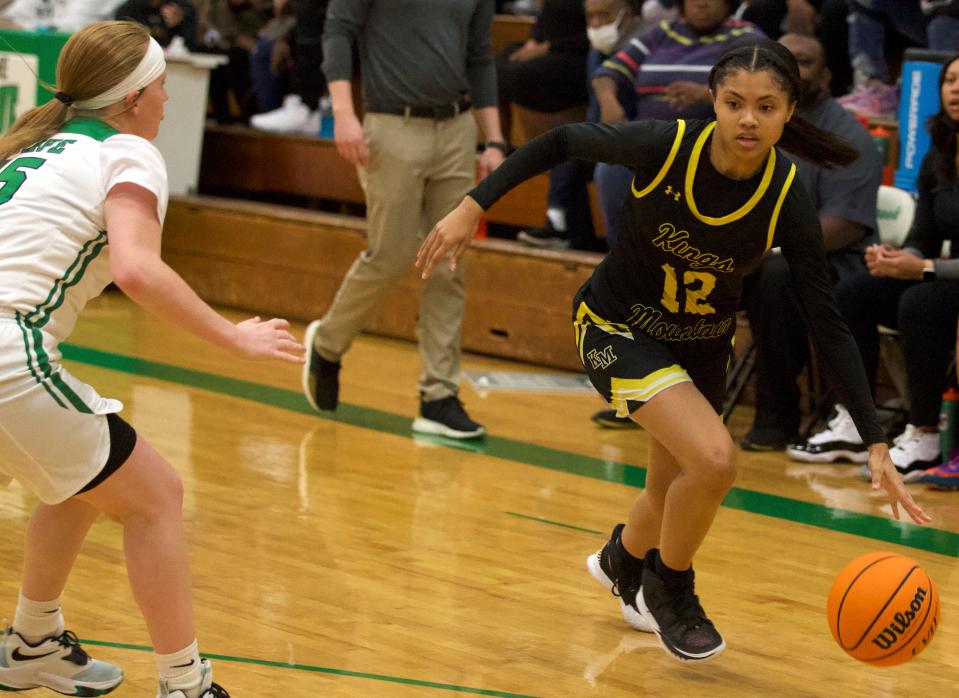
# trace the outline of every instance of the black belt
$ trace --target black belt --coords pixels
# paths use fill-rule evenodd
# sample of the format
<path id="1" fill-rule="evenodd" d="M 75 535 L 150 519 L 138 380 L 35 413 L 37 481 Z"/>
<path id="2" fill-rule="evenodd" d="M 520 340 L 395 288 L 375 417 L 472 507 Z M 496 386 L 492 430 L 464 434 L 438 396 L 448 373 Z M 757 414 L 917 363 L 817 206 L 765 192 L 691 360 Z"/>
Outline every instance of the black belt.
<path id="1" fill-rule="evenodd" d="M 468 97 L 464 96 L 454 103 L 435 107 L 427 106 L 417 106 L 409 105 L 402 107 L 368 107 L 367 111 L 371 113 L 379 113 L 418 118 L 427 118 L 435 120 L 444 120 L 453 118 L 466 111 L 470 108 L 470 101 Z"/>

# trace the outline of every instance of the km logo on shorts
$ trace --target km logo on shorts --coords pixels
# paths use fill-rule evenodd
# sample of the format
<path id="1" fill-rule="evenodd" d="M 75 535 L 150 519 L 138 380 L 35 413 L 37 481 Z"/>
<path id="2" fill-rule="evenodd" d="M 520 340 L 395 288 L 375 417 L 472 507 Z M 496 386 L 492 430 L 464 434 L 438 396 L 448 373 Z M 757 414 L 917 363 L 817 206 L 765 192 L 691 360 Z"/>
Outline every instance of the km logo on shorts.
<path id="1" fill-rule="evenodd" d="M 601 350 L 593 349 L 588 352 L 586 356 L 589 360 L 591 365 L 594 370 L 605 369 L 615 362 L 618 358 L 613 352 L 612 346 L 610 344 Z"/>

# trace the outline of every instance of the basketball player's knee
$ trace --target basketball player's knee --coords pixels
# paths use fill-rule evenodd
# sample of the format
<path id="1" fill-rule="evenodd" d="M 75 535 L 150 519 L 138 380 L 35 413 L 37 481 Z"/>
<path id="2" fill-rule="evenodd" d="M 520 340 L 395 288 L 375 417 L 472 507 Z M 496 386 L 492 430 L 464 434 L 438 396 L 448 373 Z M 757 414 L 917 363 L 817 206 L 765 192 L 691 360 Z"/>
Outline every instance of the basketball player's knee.
<path id="1" fill-rule="evenodd" d="M 180 516 L 182 512 L 182 507 L 184 492 L 183 482 L 178 473 L 173 467 L 168 467 L 165 472 L 158 480 L 157 486 L 158 514 Z"/>
<path id="2" fill-rule="evenodd" d="M 703 478 L 705 486 L 718 495 L 724 495 L 732 487 L 737 475 L 736 449 L 731 441 L 727 444 L 717 444 L 708 451 L 704 459 Z"/>
<path id="3" fill-rule="evenodd" d="M 139 523 L 156 521 L 173 517 L 179 518 L 182 514 L 183 490 L 182 480 L 176 470 L 170 466 L 163 468 L 158 468 L 151 479 L 148 489 L 135 498 L 131 505 L 119 513 L 118 519 L 124 524 Z"/>

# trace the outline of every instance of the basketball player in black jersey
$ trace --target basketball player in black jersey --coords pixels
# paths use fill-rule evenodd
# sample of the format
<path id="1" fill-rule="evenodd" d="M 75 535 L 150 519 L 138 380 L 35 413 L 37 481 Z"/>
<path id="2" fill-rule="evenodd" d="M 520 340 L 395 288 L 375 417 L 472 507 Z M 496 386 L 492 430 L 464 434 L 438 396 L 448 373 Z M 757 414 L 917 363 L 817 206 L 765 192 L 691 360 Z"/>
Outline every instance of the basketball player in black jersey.
<path id="1" fill-rule="evenodd" d="M 858 428 L 869 449 L 873 488 L 886 490 L 895 518 L 900 504 L 917 524 L 930 520 L 905 489 L 892 462 L 876 416 L 859 351 L 834 303 L 817 213 L 795 176 L 795 167 L 778 148 L 824 167 L 847 165 L 857 154 L 848 144 L 793 115 L 800 89 L 799 69 L 791 53 L 776 42 L 761 40 L 732 45 L 720 56 L 708 79 L 716 114 L 716 121 L 635 122 L 623 125 L 574 124 L 561 127 L 519 149 L 434 228 L 421 247 L 417 262 L 425 278 L 448 253 L 451 267 L 467 247 L 481 213 L 518 183 L 569 158 L 631 166 L 635 174 L 626 209 L 626 231 L 574 299 L 573 320 L 580 357 L 594 386 L 622 417 L 628 415 L 650 435 L 646 488 L 633 505 L 626 523 L 615 526 L 610 541 L 587 561 L 592 576 L 620 597 L 622 613 L 634 628 L 655 632 L 666 650 L 683 661 L 703 661 L 718 655 L 726 646 L 694 594 L 692 561 L 736 475 L 735 447 L 719 416 L 743 276 L 754 270 L 771 247 L 780 247 L 790 266 L 819 354 L 832 369 Z"/>

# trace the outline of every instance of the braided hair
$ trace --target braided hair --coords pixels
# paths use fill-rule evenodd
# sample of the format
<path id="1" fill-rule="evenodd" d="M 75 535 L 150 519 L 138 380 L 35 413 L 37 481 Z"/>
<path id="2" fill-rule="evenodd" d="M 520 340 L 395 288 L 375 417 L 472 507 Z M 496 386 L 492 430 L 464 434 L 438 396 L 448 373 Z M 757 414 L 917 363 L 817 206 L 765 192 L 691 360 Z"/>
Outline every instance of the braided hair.
<path id="1" fill-rule="evenodd" d="M 718 58 L 709 75 L 708 84 L 714 95 L 727 76 L 742 70 L 753 72 L 767 71 L 788 97 L 790 103 L 797 103 L 801 92 L 801 82 L 798 64 L 790 51 L 778 42 L 763 38 L 751 38 L 731 44 Z M 858 157 L 858 151 L 846 141 L 831 133 L 815 126 L 794 113 L 790 120 L 785 124 L 782 135 L 777 145 L 786 151 L 816 165 L 829 169 L 848 165 Z"/>

